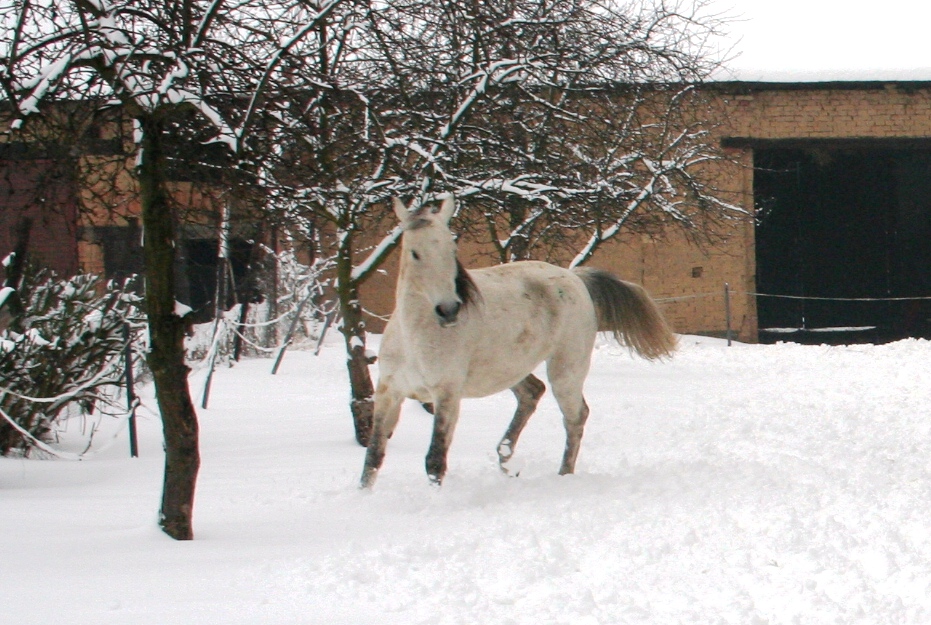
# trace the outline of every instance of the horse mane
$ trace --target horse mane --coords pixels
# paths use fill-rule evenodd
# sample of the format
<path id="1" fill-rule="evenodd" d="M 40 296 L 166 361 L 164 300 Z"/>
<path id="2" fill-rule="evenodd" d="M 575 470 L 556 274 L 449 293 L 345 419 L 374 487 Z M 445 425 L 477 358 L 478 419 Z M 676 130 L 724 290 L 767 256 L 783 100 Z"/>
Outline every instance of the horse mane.
<path id="1" fill-rule="evenodd" d="M 477 286 L 471 276 L 459 260 L 456 258 L 456 263 L 457 271 L 455 279 L 455 287 L 456 293 L 461 301 L 464 308 L 476 303 L 482 299 Z"/>

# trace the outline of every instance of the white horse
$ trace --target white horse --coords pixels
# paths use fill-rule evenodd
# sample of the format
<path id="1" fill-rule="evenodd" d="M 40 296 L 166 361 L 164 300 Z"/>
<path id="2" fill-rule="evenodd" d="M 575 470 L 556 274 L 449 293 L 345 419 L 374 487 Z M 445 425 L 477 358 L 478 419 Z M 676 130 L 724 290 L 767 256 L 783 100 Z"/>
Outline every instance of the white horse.
<path id="1" fill-rule="evenodd" d="M 497 449 L 502 471 L 513 454 L 519 436 L 546 388 L 531 372 L 544 360 L 547 364 L 547 377 L 564 418 L 567 440 L 559 474 L 572 474 L 589 410 L 582 393 L 597 332 L 605 329 L 645 358 L 654 359 L 672 353 L 677 342 L 654 302 L 640 286 L 625 282 L 607 272 L 583 267 L 570 271 L 544 262 L 522 261 L 467 272 L 456 258 L 456 243 L 447 225 L 454 211 L 454 200 L 449 196 L 435 212 L 426 207 L 412 213 L 396 198 L 393 206 L 404 230 L 394 312 L 386 328 L 379 353 L 380 377 L 375 394 L 374 423 L 361 480 L 362 487 L 371 488 L 383 461 L 387 442 L 397 425 L 402 401 L 408 397 L 433 406 L 434 422 L 432 440 L 425 460 L 429 479 L 438 485 L 446 473 L 448 452 L 463 397 L 482 397 L 510 388 L 518 399 L 517 411 Z"/>

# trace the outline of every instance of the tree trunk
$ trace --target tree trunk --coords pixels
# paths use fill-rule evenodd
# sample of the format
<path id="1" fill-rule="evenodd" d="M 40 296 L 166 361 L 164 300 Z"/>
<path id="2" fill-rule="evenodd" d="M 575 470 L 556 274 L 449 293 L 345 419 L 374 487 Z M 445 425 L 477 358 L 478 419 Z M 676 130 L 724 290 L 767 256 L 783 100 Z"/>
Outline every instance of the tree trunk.
<path id="1" fill-rule="evenodd" d="M 343 320 L 341 331 L 344 335 L 347 352 L 347 365 L 350 379 L 351 399 L 350 405 L 357 442 L 364 447 L 368 446 L 372 430 L 374 401 L 374 387 L 369 369 L 374 360 L 367 355 L 365 326 L 362 316 L 362 309 L 354 289 L 348 301 L 344 301 L 341 295 L 341 308 Z"/>
<path id="2" fill-rule="evenodd" d="M 505 201 L 505 205 L 509 221 L 509 226 L 510 230 L 509 239 L 510 244 L 508 257 L 505 262 L 511 262 L 528 259 L 529 255 L 529 241 L 525 232 L 517 232 L 526 219 L 528 210 L 527 211 L 526 201 L 520 198 L 508 197 Z"/>
<path id="3" fill-rule="evenodd" d="M 337 289 L 342 319 L 341 331 L 345 339 L 351 395 L 350 404 L 357 443 L 367 448 L 371 436 L 374 405 L 374 387 L 368 366 L 374 362 L 374 358 L 369 358 L 366 353 L 366 335 L 361 304 L 359 300 L 358 286 L 352 278 L 352 238 L 351 234 L 344 237 L 337 256 Z"/>
<path id="4" fill-rule="evenodd" d="M 159 526 L 170 536 L 178 540 L 193 539 L 192 517 L 195 486 L 199 467 L 198 430 L 197 418 L 190 395 L 187 380 L 189 369 L 185 364 L 183 343 L 185 324 L 175 311 L 174 267 L 175 257 L 175 239 L 173 215 L 164 182 L 164 162 L 161 150 L 162 126 L 158 119 L 142 118 L 142 156 L 139 168 L 139 178 L 144 236 L 145 278 L 145 301 L 150 337 L 150 345 L 147 362 L 153 374 L 157 402 L 162 419 L 165 445 L 165 469 Z"/>

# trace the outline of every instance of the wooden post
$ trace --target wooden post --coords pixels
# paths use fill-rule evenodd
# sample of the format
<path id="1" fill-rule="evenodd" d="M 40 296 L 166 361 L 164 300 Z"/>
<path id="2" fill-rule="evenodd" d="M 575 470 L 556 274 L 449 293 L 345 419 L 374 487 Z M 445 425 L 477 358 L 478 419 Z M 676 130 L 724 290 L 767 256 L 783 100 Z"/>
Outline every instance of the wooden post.
<path id="1" fill-rule="evenodd" d="M 125 376 L 127 401 L 129 412 L 128 425 L 131 458 L 139 457 L 135 410 L 136 404 L 136 397 L 134 391 L 134 382 L 130 326 L 128 322 L 124 322 L 123 327 L 123 334 L 125 342 Z"/>
<path id="2" fill-rule="evenodd" d="M 321 350 L 323 342 L 325 338 L 327 331 L 331 324 L 335 315 L 335 311 L 332 311 L 326 315 L 322 329 L 317 344 L 314 354 L 316 356 L 318 356 Z"/>
<path id="3" fill-rule="evenodd" d="M 249 301 L 244 301 L 241 306 L 239 318 L 233 340 L 233 357 L 234 361 L 238 362 L 240 361 L 243 344 L 243 339 L 242 337 L 245 332 L 245 323 L 247 318 L 249 307 Z"/>
<path id="4" fill-rule="evenodd" d="M 724 287 L 725 317 L 726 317 L 726 333 L 727 345 L 730 347 L 732 343 L 731 313 L 729 284 L 725 282 Z"/>
<path id="5" fill-rule="evenodd" d="M 279 350 L 271 372 L 272 376 L 276 374 L 283 358 L 284 354 L 292 339 L 304 307 L 314 294 L 314 290 L 312 287 L 308 294 L 300 303 L 290 324 L 283 342 Z"/>

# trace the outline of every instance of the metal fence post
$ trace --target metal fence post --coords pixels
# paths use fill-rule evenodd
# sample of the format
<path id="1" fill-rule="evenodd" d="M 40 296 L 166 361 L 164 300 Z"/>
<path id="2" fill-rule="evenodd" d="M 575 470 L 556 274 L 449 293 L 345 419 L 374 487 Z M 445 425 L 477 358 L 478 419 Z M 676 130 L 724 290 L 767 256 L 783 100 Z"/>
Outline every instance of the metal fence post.
<path id="1" fill-rule="evenodd" d="M 314 294 L 314 289 L 312 288 L 304 299 L 300 303 L 290 324 L 283 342 L 279 350 L 271 372 L 272 376 L 276 374 L 283 358 L 285 352 L 290 344 L 297 325 L 300 320 L 300 316 L 305 306 Z"/>
<path id="2" fill-rule="evenodd" d="M 123 334 L 125 342 L 125 375 L 127 402 L 129 411 L 128 425 L 131 457 L 135 458 L 139 456 L 135 409 L 136 409 L 136 397 L 134 391 L 133 365 L 130 326 L 128 322 L 124 322 L 123 327 Z"/>

